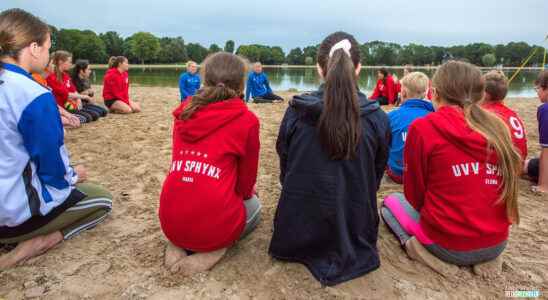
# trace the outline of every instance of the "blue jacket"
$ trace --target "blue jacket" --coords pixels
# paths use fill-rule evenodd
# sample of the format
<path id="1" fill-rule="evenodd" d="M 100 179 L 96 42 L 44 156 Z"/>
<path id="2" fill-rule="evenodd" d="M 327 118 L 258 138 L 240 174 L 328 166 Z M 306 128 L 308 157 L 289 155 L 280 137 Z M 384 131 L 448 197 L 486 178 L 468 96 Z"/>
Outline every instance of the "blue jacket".
<path id="1" fill-rule="evenodd" d="M 280 161 L 280 180 L 283 186 L 274 220 L 274 230 L 269 250 L 270 254 L 275 258 L 304 264 L 318 281 L 325 285 L 334 285 L 360 276 L 378 268 L 380 264 L 377 248 L 377 239 L 379 220 L 377 209 L 377 193 L 386 165 L 390 142 L 390 130 L 387 116 L 376 102 L 368 100 L 364 94 L 359 94 L 361 129 L 361 140 L 357 149 L 357 157 L 352 160 L 331 160 L 326 154 L 318 138 L 317 123 L 323 110 L 323 88 L 316 92 L 297 96 L 292 99 L 281 124 L 276 146 Z"/>
<path id="2" fill-rule="evenodd" d="M 1 64 L 0 77 L 0 160 L 0 238 L 9 238 L 25 234 L 37 229 L 45 224 L 85 196 L 74 187 L 79 177 L 70 165 L 68 152 L 64 144 L 63 128 L 56 102 L 51 92 L 33 80 L 30 74 L 18 66 L 10 64 Z"/>
<path id="3" fill-rule="evenodd" d="M 264 72 L 259 73 L 251 72 L 248 77 L 246 91 L 245 100 L 248 101 L 250 96 L 253 97 L 260 97 L 272 93 L 271 87 L 270 87 L 268 79 Z"/>
<path id="4" fill-rule="evenodd" d="M 413 121 L 434 111 L 432 103 L 428 101 L 420 99 L 409 99 L 401 105 L 401 107 L 388 113 L 392 135 L 391 149 L 388 164 L 388 166 L 393 174 L 401 177 L 403 173 L 403 154 L 405 141 L 407 134 L 408 128 Z"/>
<path id="5" fill-rule="evenodd" d="M 188 72 L 184 72 L 186 73 L 181 74 L 179 81 L 179 86 L 181 97 L 181 101 L 185 100 L 187 97 L 195 95 L 197 90 L 200 88 L 201 81 L 198 73 L 192 74 Z"/>

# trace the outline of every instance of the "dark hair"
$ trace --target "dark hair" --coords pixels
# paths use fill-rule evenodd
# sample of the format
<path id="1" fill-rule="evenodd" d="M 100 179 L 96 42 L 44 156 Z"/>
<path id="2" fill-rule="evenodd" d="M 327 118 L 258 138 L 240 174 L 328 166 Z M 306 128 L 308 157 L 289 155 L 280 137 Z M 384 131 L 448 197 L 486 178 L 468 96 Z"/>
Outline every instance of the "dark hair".
<path id="1" fill-rule="evenodd" d="M 108 63 L 108 67 L 111 68 L 117 68 L 118 66 L 128 60 L 127 59 L 127 58 L 123 56 L 113 56 L 109 58 Z"/>
<path id="2" fill-rule="evenodd" d="M 85 71 L 89 66 L 89 61 L 84 59 L 78 59 L 74 64 L 74 66 L 72 72 L 72 77 L 73 81 L 79 78 L 79 75 L 81 71 Z"/>
<path id="3" fill-rule="evenodd" d="M 383 74 L 384 78 L 383 76 L 383 84 L 386 84 L 387 77 L 389 74 L 388 70 L 387 69 L 383 67 L 378 70 L 378 74 L 379 73 Z"/>
<path id="4" fill-rule="evenodd" d="M 491 101 L 497 101 L 504 100 L 507 94 L 508 90 L 508 80 L 504 73 L 498 70 L 492 70 L 484 75 L 483 78 L 485 82 L 485 92 L 491 96 Z"/>
<path id="5" fill-rule="evenodd" d="M 9 57 L 17 60 L 18 59 L 22 49 L 35 42 L 39 45 L 43 45 L 46 41 L 50 33 L 49 26 L 44 22 L 35 16 L 21 9 L 8 9 L 0 13 L 0 58 Z"/>
<path id="6" fill-rule="evenodd" d="M 211 103 L 218 102 L 239 97 L 241 97 L 245 82 L 246 64 L 243 59 L 233 54 L 226 52 L 217 52 L 207 57 L 203 63 L 201 70 L 204 86 L 191 98 L 189 103 L 184 109 L 179 118 L 183 120 L 191 118 L 193 114 L 201 108 Z"/>
<path id="7" fill-rule="evenodd" d="M 360 112 L 358 100 L 358 87 L 355 69 L 360 63 L 360 57 L 359 44 L 353 36 L 344 32 L 335 32 L 324 39 L 318 50 L 317 62 L 321 69 L 325 79 L 325 89 L 323 98 L 324 107 L 318 122 L 319 138 L 321 143 L 329 158 L 335 160 L 347 160 L 355 158 L 361 134 L 360 117 Z M 346 39 L 351 43 L 350 56 L 342 49 L 335 50 L 330 58 L 331 49 L 335 44 Z"/>
<path id="8" fill-rule="evenodd" d="M 544 88 L 542 89 L 547 89 L 548 87 L 548 70 L 545 70 L 541 72 L 537 78 L 534 83 L 535 85 Z"/>

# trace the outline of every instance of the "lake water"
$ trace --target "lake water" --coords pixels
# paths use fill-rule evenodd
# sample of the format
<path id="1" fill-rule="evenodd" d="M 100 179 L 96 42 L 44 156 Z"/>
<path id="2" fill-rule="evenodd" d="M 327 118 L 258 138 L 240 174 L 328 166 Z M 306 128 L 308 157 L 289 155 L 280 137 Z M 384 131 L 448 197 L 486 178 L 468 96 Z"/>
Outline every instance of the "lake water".
<path id="1" fill-rule="evenodd" d="M 269 78 L 271 86 L 274 91 L 286 91 L 290 89 L 295 89 L 299 91 L 307 91 L 314 90 L 319 86 L 320 81 L 315 68 L 265 68 L 264 69 Z M 143 68 L 136 66 L 132 66 L 130 70 L 130 80 L 132 84 L 147 86 L 155 86 L 178 87 L 178 81 L 179 75 L 185 70 L 181 68 Z M 508 97 L 537 97 L 533 87 L 533 83 L 539 71 L 522 71 L 512 82 L 509 90 Z M 359 84 L 361 90 L 369 94 L 374 89 L 376 82 L 376 69 L 363 69 L 360 75 Z M 105 69 L 95 69 L 93 75 L 93 82 L 96 84 L 102 84 Z M 389 70 L 396 74 L 400 79 L 404 71 L 400 69 Z M 420 71 L 424 71 L 430 78 L 433 74 L 433 70 L 424 69 Z M 511 77 L 514 71 L 512 70 L 506 73 L 507 77 Z"/>

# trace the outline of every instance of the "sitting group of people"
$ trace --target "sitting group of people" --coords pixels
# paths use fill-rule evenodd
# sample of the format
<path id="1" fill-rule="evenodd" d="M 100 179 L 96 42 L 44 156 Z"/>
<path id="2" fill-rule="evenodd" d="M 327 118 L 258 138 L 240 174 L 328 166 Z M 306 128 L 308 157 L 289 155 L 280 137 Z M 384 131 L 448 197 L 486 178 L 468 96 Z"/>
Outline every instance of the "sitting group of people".
<path id="1" fill-rule="evenodd" d="M 283 98 L 273 93 L 272 89 L 271 89 L 267 75 L 263 71 L 262 64 L 256 61 L 253 65 L 253 71 L 248 74 L 248 79 L 246 83 L 245 101 L 248 102 L 252 99 L 253 103 L 278 103 L 283 101 Z M 201 84 L 200 76 L 198 72 L 197 64 L 193 61 L 189 61 L 186 65 L 187 70 L 180 75 L 179 82 L 180 98 L 182 102 L 195 95 L 199 91 Z"/>
<path id="2" fill-rule="evenodd" d="M 71 128 L 78 127 L 82 124 L 95 121 L 102 117 L 106 117 L 109 112 L 125 114 L 140 111 L 139 104 L 129 99 L 128 60 L 122 56 L 109 58 L 109 66 L 103 81 L 103 106 L 94 97 L 95 93 L 92 87 L 90 78 L 92 71 L 88 60 L 80 59 L 72 64 L 72 54 L 66 51 L 59 50 L 52 53 L 47 66 L 42 70 L 32 73 L 33 79 L 53 93 L 60 113 L 63 126 Z"/>
<path id="3" fill-rule="evenodd" d="M 326 285 L 334 285 L 363 275 L 379 268 L 378 238 L 379 214 L 377 195 L 385 172 L 402 182 L 404 193 L 391 194 L 382 201 L 380 215 L 411 258 L 421 262 L 444 274 L 460 266 L 473 266 L 478 273 L 497 260 L 507 245 L 510 225 L 519 224 L 518 181 L 524 169 L 524 152 L 521 146 L 526 133 L 521 120 L 501 103 L 505 96 L 504 77 L 499 73 L 482 74 L 478 67 L 465 62 L 449 61 L 438 68 L 432 80 L 432 102 L 425 100 L 430 80 L 423 73 L 411 72 L 401 79 L 402 108 L 387 115 L 376 101 L 372 101 L 359 91 L 358 78 L 362 68 L 359 43 L 349 33 L 337 32 L 326 37 L 320 44 L 317 55 L 318 73 L 324 83 L 315 91 L 293 97 L 280 124 L 276 146 L 279 162 L 281 193 L 274 218 L 269 254 L 276 259 L 304 264 L 318 281 Z M 160 195 L 159 222 L 167 240 L 164 262 L 168 270 L 189 275 L 210 269 L 223 258 L 227 249 L 252 232 L 261 221 L 261 206 L 256 185 L 260 152 L 259 119 L 247 106 L 243 96 L 246 85 L 246 62 L 235 54 L 220 52 L 208 56 L 202 66 L 203 86 L 183 101 L 173 112 L 172 161 Z M 42 70 L 47 63 L 50 41 L 48 25 L 22 10 L 8 10 L 0 14 L 0 114 L 0 131 L 5 142 L 0 148 L 1 157 L 11 157 L 0 161 L 0 240 L 0 245 L 19 243 L 14 250 L 0 257 L 0 269 L 6 268 L 45 251 L 61 241 L 97 224 L 109 213 L 112 203 L 110 194 L 98 186 L 81 184 L 86 174 L 80 166 L 72 167 L 64 144 L 59 112 L 49 91 L 31 79 L 30 73 Z M 527 163 L 528 174 L 539 177 L 539 190 L 548 192 L 548 71 L 544 71 L 535 84 L 542 104 L 539 111 L 541 158 Z M 136 107 L 118 96 L 110 104 L 111 109 L 121 100 L 132 110 Z"/>

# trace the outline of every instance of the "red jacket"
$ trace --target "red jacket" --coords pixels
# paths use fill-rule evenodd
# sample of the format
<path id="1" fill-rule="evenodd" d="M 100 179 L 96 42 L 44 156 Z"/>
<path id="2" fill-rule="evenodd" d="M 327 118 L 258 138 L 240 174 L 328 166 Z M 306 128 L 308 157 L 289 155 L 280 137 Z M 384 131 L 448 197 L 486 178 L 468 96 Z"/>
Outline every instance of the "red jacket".
<path id="1" fill-rule="evenodd" d="M 396 94 L 397 96 L 396 90 L 396 86 L 394 82 L 393 78 L 390 74 L 386 78 L 386 84 L 383 83 L 383 80 L 378 80 L 375 88 L 371 97 L 371 99 L 376 99 L 382 96 L 383 97 L 387 98 L 389 102 L 389 104 L 393 104 L 395 102 Z"/>
<path id="2" fill-rule="evenodd" d="M 508 239 L 509 224 L 504 203 L 497 203 L 500 198 L 501 178 L 497 173 L 497 158 L 494 150 L 488 150 L 486 139 L 467 125 L 462 109 L 451 106 L 444 106 L 437 111 L 413 122 L 408 131 L 404 153 L 404 193 L 411 205 L 420 212 L 420 225 L 429 238 L 446 249 L 458 251 L 467 251 L 494 246 Z"/>
<path id="3" fill-rule="evenodd" d="M 62 73 L 62 82 L 59 82 L 55 73 L 51 73 L 46 77 L 47 85 L 50 87 L 58 105 L 64 108 L 67 101 L 73 102 L 72 100 L 69 100 L 69 93 L 77 93 L 76 88 L 72 82 L 70 76 L 66 73 Z M 74 101 L 73 107 L 76 107 L 76 103 Z"/>
<path id="4" fill-rule="evenodd" d="M 515 112 L 506 106 L 501 102 L 490 102 L 483 105 L 483 108 L 492 112 L 498 115 L 507 125 L 510 130 L 511 135 L 513 142 L 515 146 L 519 151 L 522 156 L 523 161 L 527 158 L 528 151 L 527 146 L 527 137 L 525 127 L 523 122 L 516 112 Z"/>
<path id="5" fill-rule="evenodd" d="M 104 100 L 119 100 L 129 105 L 129 82 L 128 73 L 126 72 L 121 73 L 117 68 L 109 68 L 104 76 L 103 85 L 103 96 Z"/>
<path id="6" fill-rule="evenodd" d="M 172 165 L 163 186 L 160 198 L 159 216 L 162 229 L 169 240 L 178 247 L 195 251 L 211 251 L 232 245 L 240 236 L 245 225 L 246 215 L 243 201 L 252 196 L 257 175 L 259 151 L 259 120 L 247 107 L 242 99 L 237 98 L 210 104 L 200 109 L 188 120 L 178 120 L 183 109 L 190 101 L 183 102 L 173 113 L 175 117 L 173 135 Z"/>

